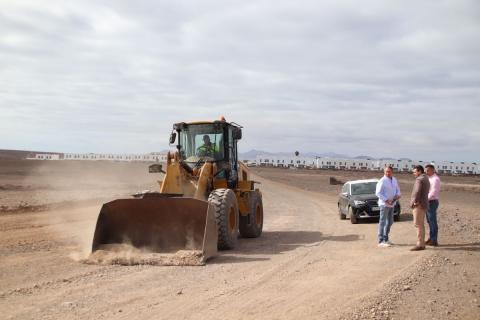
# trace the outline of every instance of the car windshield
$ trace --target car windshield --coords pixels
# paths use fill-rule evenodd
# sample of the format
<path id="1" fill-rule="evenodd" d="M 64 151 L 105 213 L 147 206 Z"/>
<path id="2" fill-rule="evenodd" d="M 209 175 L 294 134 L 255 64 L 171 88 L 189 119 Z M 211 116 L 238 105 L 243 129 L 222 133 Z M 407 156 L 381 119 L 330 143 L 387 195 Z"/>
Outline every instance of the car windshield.
<path id="1" fill-rule="evenodd" d="M 376 186 L 377 183 L 375 182 L 367 182 L 363 183 L 359 183 L 351 184 L 351 193 L 352 195 L 371 194 L 375 194 Z"/>
<path id="2" fill-rule="evenodd" d="M 186 162 L 211 161 L 224 160 L 223 135 L 222 127 L 211 124 L 196 124 L 194 125 L 189 125 L 181 129 L 179 136 L 179 143 L 181 146 L 180 152 L 182 157 Z"/>

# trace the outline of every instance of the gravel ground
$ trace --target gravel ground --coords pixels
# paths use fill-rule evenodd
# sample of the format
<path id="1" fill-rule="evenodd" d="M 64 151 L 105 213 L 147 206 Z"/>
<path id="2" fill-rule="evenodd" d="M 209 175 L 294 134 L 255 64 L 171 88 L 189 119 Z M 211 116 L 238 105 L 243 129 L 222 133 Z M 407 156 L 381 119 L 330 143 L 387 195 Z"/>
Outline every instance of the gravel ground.
<path id="1" fill-rule="evenodd" d="M 338 219 L 336 200 L 341 186 L 329 184 L 331 176 L 341 180 L 377 177 L 379 173 L 272 169 L 257 168 L 253 170 L 264 197 L 265 223 L 263 236 L 256 239 L 240 239 L 237 249 L 221 253 L 201 266 L 162 266 L 164 257 L 150 256 L 140 258 L 152 263 L 136 265 L 138 258 L 119 261 L 122 265 L 84 263 L 85 254 L 89 254 L 93 232 L 100 205 L 108 199 L 126 197 L 137 191 L 158 188 L 159 175 L 147 173 L 145 163 L 2 161 L 0 166 L 0 308 L 5 319 L 90 319 L 94 318 L 137 319 L 374 319 L 479 319 L 480 283 L 480 218 L 476 201 L 479 195 L 477 177 L 442 177 L 444 184 L 439 212 L 440 246 L 420 252 L 408 251 L 415 241 L 415 231 L 407 204 L 413 181 L 411 175 L 397 175 L 404 196 L 401 200 L 403 212 L 401 221 L 393 225 L 391 236 L 396 245 L 391 248 L 381 249 L 376 247 L 376 222 L 369 221 L 355 225 Z"/>
<path id="2" fill-rule="evenodd" d="M 438 213 L 440 247 L 428 247 L 423 257 L 404 270 L 398 275 L 386 281 L 380 290 L 361 299 L 353 310 L 345 313 L 340 319 L 480 319 L 480 247 L 480 217 L 477 200 L 480 195 L 479 177 L 442 177 L 441 203 Z M 324 193 L 335 194 L 339 192 L 340 186 L 325 183 L 332 177 L 343 182 L 350 180 L 369 178 L 379 178 L 378 173 L 366 172 L 315 171 L 299 170 L 284 170 L 265 168 L 256 168 L 257 174 L 304 189 Z M 403 195 L 402 202 L 403 214 L 408 213 L 402 219 L 409 218 L 408 200 L 413 183 L 413 177 L 410 186 L 408 182 L 409 174 L 397 175 Z M 383 283 L 385 277 L 378 275 L 378 281 Z M 412 238 L 415 238 L 415 230 L 412 225 Z M 428 224 L 426 224 L 426 232 L 428 235 Z M 394 229 L 391 236 L 395 236 Z"/>

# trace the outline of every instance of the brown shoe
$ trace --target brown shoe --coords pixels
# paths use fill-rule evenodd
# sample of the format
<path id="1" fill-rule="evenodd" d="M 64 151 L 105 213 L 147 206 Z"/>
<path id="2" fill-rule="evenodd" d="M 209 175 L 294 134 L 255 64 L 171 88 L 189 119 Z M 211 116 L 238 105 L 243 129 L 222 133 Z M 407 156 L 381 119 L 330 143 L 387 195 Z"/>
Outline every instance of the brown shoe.
<path id="1" fill-rule="evenodd" d="M 410 251 L 416 251 L 425 250 L 425 246 L 416 246 L 412 248 L 411 247 Z"/>
<path id="2" fill-rule="evenodd" d="M 424 243 L 427 245 L 432 245 L 432 241 L 433 240 L 429 239 Z"/>
<path id="3" fill-rule="evenodd" d="M 436 247 L 439 245 L 437 241 L 431 241 L 431 244 L 429 245 Z"/>

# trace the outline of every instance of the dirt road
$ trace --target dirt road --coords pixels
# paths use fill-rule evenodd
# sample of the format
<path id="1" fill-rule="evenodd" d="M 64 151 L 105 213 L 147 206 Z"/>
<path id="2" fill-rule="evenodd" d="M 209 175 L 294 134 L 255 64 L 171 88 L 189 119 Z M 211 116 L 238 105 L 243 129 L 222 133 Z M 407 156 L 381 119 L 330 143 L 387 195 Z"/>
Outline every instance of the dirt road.
<path id="1" fill-rule="evenodd" d="M 204 266 L 105 266 L 86 264 L 78 261 L 88 253 L 100 203 L 84 201 L 75 208 L 62 208 L 38 212 L 8 213 L 0 214 L 0 310 L 4 319 L 85 319 L 100 318 L 133 319 L 330 319 L 364 317 L 385 318 L 399 318 L 403 314 L 408 315 L 409 309 L 403 310 L 400 304 L 395 310 L 377 300 L 383 293 L 391 299 L 399 296 L 408 301 L 408 293 L 413 292 L 422 277 L 410 278 L 427 263 L 440 268 L 443 262 L 435 249 L 416 253 L 408 251 L 414 240 L 414 229 L 408 215 L 393 226 L 392 240 L 397 246 L 379 249 L 376 245 L 376 223 L 363 223 L 356 225 L 338 219 L 335 196 L 328 192 L 314 192 L 258 177 L 264 197 L 265 215 L 264 233 L 259 239 L 240 239 L 238 249 L 223 252 Z M 466 318 L 476 319 L 480 308 L 474 302 L 465 309 Z M 472 244 L 472 262 L 478 262 L 478 245 Z M 476 282 L 480 277 L 472 272 L 471 277 Z M 460 315 L 452 311 L 444 317 Z M 471 296 L 477 298 L 480 287 Z"/>

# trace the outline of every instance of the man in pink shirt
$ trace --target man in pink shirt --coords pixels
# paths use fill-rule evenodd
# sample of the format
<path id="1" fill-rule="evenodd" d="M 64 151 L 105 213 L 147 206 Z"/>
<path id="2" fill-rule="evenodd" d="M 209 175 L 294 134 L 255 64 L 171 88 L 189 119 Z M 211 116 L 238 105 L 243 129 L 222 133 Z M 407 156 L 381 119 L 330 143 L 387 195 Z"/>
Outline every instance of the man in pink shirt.
<path id="1" fill-rule="evenodd" d="M 440 180 L 438 176 L 435 172 L 435 168 L 431 163 L 425 166 L 427 176 L 428 176 L 430 184 L 429 194 L 428 192 L 429 207 L 427 211 L 427 219 L 429 226 L 429 238 L 426 242 L 427 245 L 438 246 L 438 232 L 437 215 L 437 211 L 439 204 Z"/>

